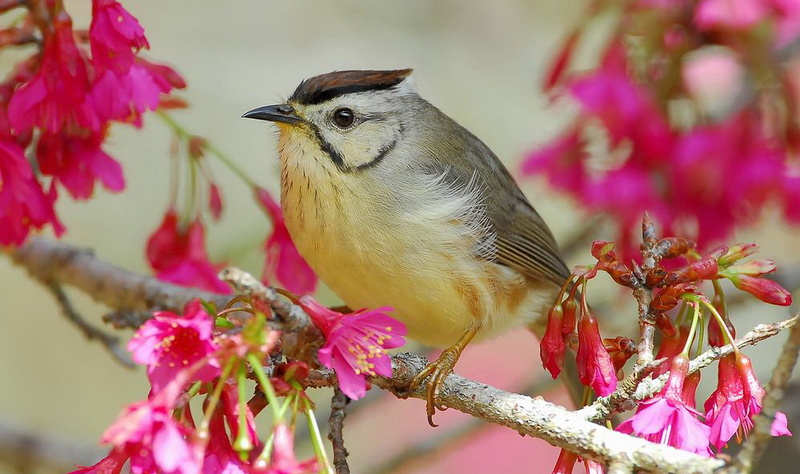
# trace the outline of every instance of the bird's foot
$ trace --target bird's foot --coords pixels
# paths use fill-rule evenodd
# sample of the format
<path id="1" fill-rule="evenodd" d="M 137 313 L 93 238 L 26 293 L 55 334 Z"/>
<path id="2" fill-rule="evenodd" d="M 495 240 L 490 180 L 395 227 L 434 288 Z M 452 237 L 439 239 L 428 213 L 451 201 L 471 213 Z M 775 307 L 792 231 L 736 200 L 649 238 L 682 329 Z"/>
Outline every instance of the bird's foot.
<path id="1" fill-rule="evenodd" d="M 429 424 L 433 427 L 437 427 L 433 420 L 437 408 L 443 412 L 447 408 L 438 403 L 438 398 L 440 390 L 448 376 L 452 373 L 455 366 L 459 359 L 464 348 L 473 338 L 477 332 L 477 328 L 466 332 L 456 344 L 444 350 L 436 361 L 428 364 L 418 375 L 416 375 L 409 385 L 409 393 L 413 392 L 425 383 L 426 387 L 426 413 Z M 428 378 L 427 382 L 424 381 Z"/>

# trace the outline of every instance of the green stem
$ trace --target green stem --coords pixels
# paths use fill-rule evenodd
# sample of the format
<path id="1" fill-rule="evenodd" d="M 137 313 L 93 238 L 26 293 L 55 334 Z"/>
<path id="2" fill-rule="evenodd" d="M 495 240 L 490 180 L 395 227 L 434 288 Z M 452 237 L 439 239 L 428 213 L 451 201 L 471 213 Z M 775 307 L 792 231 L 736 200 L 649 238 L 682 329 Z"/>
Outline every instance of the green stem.
<path id="1" fill-rule="evenodd" d="M 306 411 L 306 415 L 310 429 L 310 433 L 315 453 L 321 467 L 320 472 L 327 474 L 333 474 L 334 472 L 327 455 L 322 439 L 321 435 L 313 410 L 309 407 Z"/>
<path id="2" fill-rule="evenodd" d="M 247 459 L 247 453 L 253 449 L 254 447 L 250 438 L 247 421 L 247 404 L 245 400 L 247 396 L 247 374 L 245 364 L 239 364 L 237 372 L 237 381 L 238 397 L 239 415 L 237 435 L 232 447 L 239 453 L 240 457 L 243 461 Z"/>
<path id="3" fill-rule="evenodd" d="M 723 331 L 723 335 L 727 344 L 731 344 L 735 353 L 738 353 L 739 351 L 738 347 L 736 346 L 735 339 L 731 333 L 725 320 L 723 317 L 713 305 L 706 299 L 704 298 L 699 301 L 709 309 L 709 310 L 714 316 L 718 324 Z"/>
<path id="4" fill-rule="evenodd" d="M 223 389 L 227 379 L 234 367 L 237 361 L 235 357 L 231 357 L 226 364 L 210 398 L 204 413 L 204 417 L 198 429 L 202 439 L 207 439 L 207 435 L 210 423 L 210 419 L 219 401 L 222 389 Z"/>
<path id="5" fill-rule="evenodd" d="M 690 299 L 688 304 L 694 309 L 693 314 L 692 323 L 682 354 L 688 357 L 688 353 L 693 341 L 694 336 L 700 317 L 700 307 L 697 301 L 693 299 Z"/>
<path id="6" fill-rule="evenodd" d="M 248 352 L 247 359 L 251 366 L 267 399 L 269 405 L 275 422 L 282 420 L 283 414 L 279 407 L 277 395 L 269 380 L 263 370 L 261 362 L 256 355 Z"/>
<path id="7" fill-rule="evenodd" d="M 236 165 L 234 161 L 229 158 L 213 144 L 207 141 L 205 147 L 208 151 L 227 167 L 238 177 L 248 185 L 253 187 L 258 186 L 243 170 Z M 159 110 L 155 112 L 172 130 L 177 136 L 184 140 L 188 140 L 192 135 L 165 111 Z"/>

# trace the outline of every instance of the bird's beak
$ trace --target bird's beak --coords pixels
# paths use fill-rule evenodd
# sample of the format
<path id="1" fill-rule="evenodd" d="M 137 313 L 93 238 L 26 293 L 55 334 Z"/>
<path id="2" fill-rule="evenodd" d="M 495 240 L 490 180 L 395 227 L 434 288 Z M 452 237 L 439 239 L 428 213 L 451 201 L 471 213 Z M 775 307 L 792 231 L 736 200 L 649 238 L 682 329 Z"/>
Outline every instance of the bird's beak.
<path id="1" fill-rule="evenodd" d="M 279 104 L 260 107 L 249 111 L 243 114 L 242 117 L 290 124 L 298 124 L 305 121 L 297 115 L 293 107 L 287 104 Z"/>

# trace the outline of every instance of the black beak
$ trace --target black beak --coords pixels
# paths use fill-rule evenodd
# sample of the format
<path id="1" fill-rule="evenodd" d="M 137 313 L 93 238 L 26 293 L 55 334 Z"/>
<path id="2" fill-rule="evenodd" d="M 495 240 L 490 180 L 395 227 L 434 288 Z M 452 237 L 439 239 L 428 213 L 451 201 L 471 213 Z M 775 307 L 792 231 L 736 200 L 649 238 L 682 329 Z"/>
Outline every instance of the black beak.
<path id="1" fill-rule="evenodd" d="M 302 123 L 304 120 L 297 116 L 292 106 L 287 104 L 279 104 L 260 107 L 249 111 L 242 115 L 243 118 L 247 118 L 292 124 Z"/>

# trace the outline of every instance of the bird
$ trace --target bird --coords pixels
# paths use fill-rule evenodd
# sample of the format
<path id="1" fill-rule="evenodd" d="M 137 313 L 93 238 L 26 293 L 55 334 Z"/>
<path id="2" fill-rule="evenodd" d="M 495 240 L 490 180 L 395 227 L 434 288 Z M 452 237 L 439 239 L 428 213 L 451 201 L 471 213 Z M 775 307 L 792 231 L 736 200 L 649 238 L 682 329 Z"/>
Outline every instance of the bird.
<path id="1" fill-rule="evenodd" d="M 343 70 L 322 74 L 302 81 L 285 103 L 258 107 L 245 113 L 242 117 L 273 122 L 279 128 L 280 195 L 285 224 L 297 249 L 323 282 L 351 308 L 393 307 L 393 316 L 406 325 L 409 337 L 425 345 L 444 349 L 440 356 L 411 381 L 410 391 L 426 385 L 428 421 L 432 426 L 440 388 L 468 344 L 494 337 L 521 325 L 535 331 L 570 275 L 550 229 L 517 185 L 509 171 L 484 142 L 419 95 L 410 69 L 390 70 Z"/>

